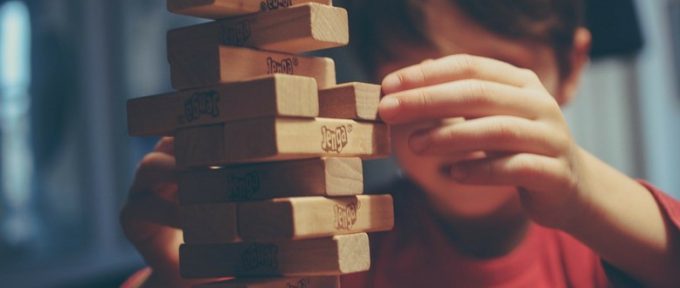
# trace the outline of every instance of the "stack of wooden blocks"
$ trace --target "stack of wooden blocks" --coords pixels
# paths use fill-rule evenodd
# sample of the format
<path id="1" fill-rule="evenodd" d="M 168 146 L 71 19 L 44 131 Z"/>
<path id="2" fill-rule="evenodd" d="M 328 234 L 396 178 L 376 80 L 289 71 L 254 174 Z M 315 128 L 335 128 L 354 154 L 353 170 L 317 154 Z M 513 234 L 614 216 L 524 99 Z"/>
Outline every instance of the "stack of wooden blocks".
<path id="1" fill-rule="evenodd" d="M 339 287 L 339 275 L 369 270 L 370 265 L 369 241 L 366 233 L 391 229 L 394 221 L 392 199 L 389 195 L 363 195 L 362 159 L 386 157 L 389 153 L 388 127 L 376 117 L 381 87 L 364 83 L 336 84 L 334 62 L 328 58 L 294 55 L 300 53 L 346 45 L 349 40 L 347 11 L 331 6 L 331 0 L 167 0 L 170 12 L 218 20 L 173 30 L 168 33 L 168 52 L 173 86 L 178 92 L 133 99 L 128 102 L 129 133 L 134 136 L 174 135 L 176 160 L 179 170 L 179 198 L 185 244 L 180 247 L 180 271 L 186 278 L 237 277 L 231 281 L 209 284 L 200 287 Z"/>

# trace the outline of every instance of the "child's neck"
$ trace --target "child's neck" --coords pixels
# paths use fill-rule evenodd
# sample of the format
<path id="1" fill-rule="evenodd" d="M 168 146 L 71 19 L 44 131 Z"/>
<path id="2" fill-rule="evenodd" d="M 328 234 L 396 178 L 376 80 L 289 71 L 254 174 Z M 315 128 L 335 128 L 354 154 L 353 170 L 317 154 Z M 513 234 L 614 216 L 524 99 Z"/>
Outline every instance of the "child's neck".
<path id="1" fill-rule="evenodd" d="M 530 222 L 526 215 L 521 210 L 520 204 L 513 201 L 500 208 L 492 214 L 480 218 L 472 219 L 464 219 L 453 216 L 435 215 L 445 234 L 451 242 L 454 245 L 464 254 L 471 257 L 485 259 L 499 257 L 507 254 L 520 244 L 525 237 Z"/>

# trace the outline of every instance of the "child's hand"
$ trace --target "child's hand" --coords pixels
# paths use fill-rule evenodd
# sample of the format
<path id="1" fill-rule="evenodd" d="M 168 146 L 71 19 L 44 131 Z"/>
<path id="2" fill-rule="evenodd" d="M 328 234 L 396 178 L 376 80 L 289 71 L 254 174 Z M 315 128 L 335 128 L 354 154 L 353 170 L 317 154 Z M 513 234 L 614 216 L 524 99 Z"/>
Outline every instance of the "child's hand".
<path id="1" fill-rule="evenodd" d="M 120 217 L 122 227 L 127 237 L 139 252 L 152 270 L 151 276 L 145 283 L 144 287 L 188 287 L 194 284 L 206 281 L 190 281 L 181 279 L 179 272 L 179 247 L 183 240 L 181 232 L 177 227 L 179 226 L 179 208 L 177 200 L 177 186 L 174 155 L 173 150 L 173 138 L 165 137 L 159 142 L 153 152 L 146 155 L 139 165 L 134 181 L 130 189 L 127 202 L 123 208 Z"/>
<path id="2" fill-rule="evenodd" d="M 678 287 L 680 263 L 678 230 L 667 225 L 661 209 L 647 188 L 594 157 L 575 144 L 558 104 L 534 72 L 491 59 L 464 55 L 456 55 L 412 66 L 388 75 L 383 82 L 383 91 L 386 95 L 380 104 L 380 115 L 385 122 L 395 125 L 463 116 L 467 121 L 441 121 L 441 125 L 427 131 L 417 131 L 410 136 L 409 145 L 414 152 L 423 155 L 438 155 L 445 159 L 461 159 L 460 155 L 474 155 L 475 159 L 454 162 L 449 175 L 459 183 L 471 185 L 497 185 L 518 187 L 524 209 L 536 222 L 566 231 L 596 251 L 600 257 L 648 286 L 659 287 Z"/>
<path id="3" fill-rule="evenodd" d="M 506 63 L 486 58 L 464 55 L 455 55 L 409 67 L 388 75 L 383 81 L 383 91 L 386 95 L 380 104 L 380 115 L 385 122 L 394 125 L 458 117 L 464 117 L 468 121 L 442 121 L 441 125 L 433 129 L 415 132 L 410 136 L 409 145 L 414 152 L 421 155 L 438 156 L 457 156 L 483 151 L 487 157 L 455 163 L 451 168 L 450 175 L 458 183 L 469 185 L 519 186 L 524 207 L 534 220 L 545 225 L 559 227 L 568 219 L 582 196 L 578 184 L 583 182 L 580 161 L 580 148 L 574 143 L 567 124 L 557 102 L 544 87 L 537 75 L 528 69 L 521 69 Z"/>

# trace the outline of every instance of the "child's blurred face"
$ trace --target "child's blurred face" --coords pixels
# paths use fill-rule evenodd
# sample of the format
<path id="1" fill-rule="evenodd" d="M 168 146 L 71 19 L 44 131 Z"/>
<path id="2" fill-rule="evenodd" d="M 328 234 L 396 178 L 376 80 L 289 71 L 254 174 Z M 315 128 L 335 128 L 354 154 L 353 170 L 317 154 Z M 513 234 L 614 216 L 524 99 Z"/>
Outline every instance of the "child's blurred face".
<path id="1" fill-rule="evenodd" d="M 506 39 L 486 30 L 464 15 L 445 0 L 430 0 L 424 11 L 427 31 L 435 47 L 394 47 L 400 59 L 392 59 L 380 64 L 378 71 L 380 79 L 397 69 L 414 64 L 452 54 L 469 54 L 497 59 L 518 66 L 530 69 L 537 73 L 545 86 L 553 95 L 557 95 L 560 84 L 559 70 L 554 52 L 549 46 Z M 514 207 L 519 211 L 518 195 L 512 187 L 466 186 L 455 183 L 448 175 L 448 168 L 459 161 L 477 157 L 485 157 L 484 152 L 477 152 L 466 155 L 451 155 L 447 157 L 419 156 L 409 148 L 409 137 L 417 130 L 438 126 L 437 122 L 410 124 L 392 127 L 392 136 L 393 150 L 404 173 L 426 190 L 428 196 L 438 211 L 452 216 L 466 218 L 484 217 L 504 207 Z M 445 119 L 441 121 L 461 121 L 458 119 Z"/>

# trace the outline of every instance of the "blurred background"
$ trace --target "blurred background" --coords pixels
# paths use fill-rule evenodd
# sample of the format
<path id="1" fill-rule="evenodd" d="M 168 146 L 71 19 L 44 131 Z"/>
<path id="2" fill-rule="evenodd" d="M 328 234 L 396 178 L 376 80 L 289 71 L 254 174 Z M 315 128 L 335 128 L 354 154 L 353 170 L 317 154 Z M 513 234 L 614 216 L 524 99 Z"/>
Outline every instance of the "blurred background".
<path id="1" fill-rule="evenodd" d="M 164 0 L 54 0 L 0 1 L 0 287 L 117 287 L 129 274 L 144 265 L 125 239 L 118 225 L 118 212 L 124 200 L 137 162 L 155 143 L 156 139 L 129 138 L 126 131 L 125 100 L 170 90 L 169 68 L 166 60 L 165 33 L 168 29 L 201 21 L 167 13 Z M 587 72 L 581 94 L 567 112 L 573 131 L 581 145 L 631 176 L 646 179 L 680 199 L 680 0 L 590 0 L 588 25 L 594 33 L 593 61 Z M 362 80 L 362 76 L 346 50 L 339 49 L 322 53 L 336 59 L 340 81 Z M 367 163 L 367 186 L 376 186 L 398 172 L 390 160 Z"/>

